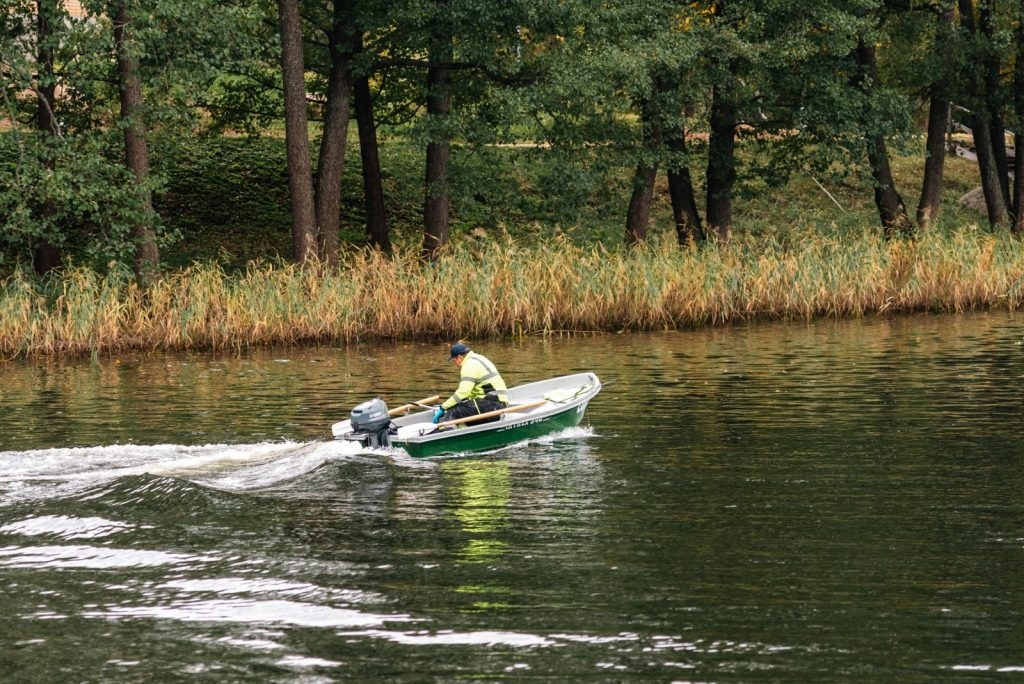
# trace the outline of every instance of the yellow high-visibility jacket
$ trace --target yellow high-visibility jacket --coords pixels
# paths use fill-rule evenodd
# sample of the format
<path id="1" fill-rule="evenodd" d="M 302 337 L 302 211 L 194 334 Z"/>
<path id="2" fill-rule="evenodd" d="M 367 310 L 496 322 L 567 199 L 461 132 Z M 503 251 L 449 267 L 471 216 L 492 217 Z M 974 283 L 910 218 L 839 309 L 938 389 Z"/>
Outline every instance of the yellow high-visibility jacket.
<path id="1" fill-rule="evenodd" d="M 481 354 L 471 351 L 466 354 L 460 367 L 461 375 L 459 384 L 454 394 L 441 405 L 446 410 L 450 409 L 460 402 L 467 399 L 476 399 L 484 396 L 486 392 L 484 386 L 489 385 L 494 388 L 500 401 L 508 403 L 507 387 L 493 363 Z"/>

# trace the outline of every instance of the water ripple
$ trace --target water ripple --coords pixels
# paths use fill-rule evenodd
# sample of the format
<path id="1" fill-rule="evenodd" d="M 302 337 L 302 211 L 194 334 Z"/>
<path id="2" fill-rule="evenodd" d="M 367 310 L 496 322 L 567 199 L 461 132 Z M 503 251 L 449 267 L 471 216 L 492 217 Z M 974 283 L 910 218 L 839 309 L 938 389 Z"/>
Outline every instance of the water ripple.
<path id="1" fill-rule="evenodd" d="M 132 529 L 133 525 L 128 524 L 97 517 L 89 517 L 85 518 L 60 515 L 50 515 L 30 518 L 5 524 L 0 527 L 0 533 L 15 534 L 30 536 L 52 535 L 66 539 L 92 539 L 110 536 L 125 530 Z"/>
<path id="2" fill-rule="evenodd" d="M 347 628 L 376 626 L 391 622 L 402 622 L 411 620 L 407 615 L 392 615 L 365 613 L 357 610 L 283 600 L 219 599 L 180 602 L 170 605 L 111 606 L 103 610 L 83 612 L 84 617 L 112 619 L 137 619 L 141 618 L 175 620 L 187 622 L 242 623 L 253 624 L 281 624 L 290 626 Z"/>
<path id="3" fill-rule="evenodd" d="M 165 566 L 167 565 L 186 566 L 217 560 L 211 556 L 191 555 L 148 550 L 108 548 L 77 545 L 51 545 L 30 547 L 10 546 L 0 548 L 0 566 L 15 568 L 57 569 L 64 568 L 119 569 Z"/>
<path id="4" fill-rule="evenodd" d="M 542 647 L 551 646 L 557 643 L 550 639 L 536 635 L 514 632 L 482 630 L 484 631 L 462 632 L 443 630 L 435 632 L 424 631 L 408 632 L 372 630 L 374 631 L 345 632 L 342 636 L 363 636 L 385 639 L 399 644 L 415 646 L 432 645 L 473 645 L 527 647 Z"/>
<path id="5" fill-rule="evenodd" d="M 155 588 L 169 589 L 196 594 L 205 593 L 223 597 L 245 594 L 271 594 L 291 599 L 300 597 L 308 599 L 316 598 L 335 603 L 359 604 L 368 603 L 381 603 L 384 599 L 380 594 L 358 590 L 322 587 L 314 584 L 271 578 L 254 579 L 243 577 L 223 577 L 202 579 L 177 579 L 165 582 Z"/>

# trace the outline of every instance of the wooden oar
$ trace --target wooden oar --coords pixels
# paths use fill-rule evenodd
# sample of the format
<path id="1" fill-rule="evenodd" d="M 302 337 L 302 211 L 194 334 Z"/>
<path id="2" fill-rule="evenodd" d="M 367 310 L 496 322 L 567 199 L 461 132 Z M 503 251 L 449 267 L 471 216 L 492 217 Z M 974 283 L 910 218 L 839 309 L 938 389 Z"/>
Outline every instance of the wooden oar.
<path id="1" fill-rule="evenodd" d="M 463 418 L 442 422 L 437 424 L 437 428 L 449 427 L 467 423 L 473 422 L 511 412 L 532 409 L 547 403 L 547 400 L 541 400 L 530 403 L 512 406 Z"/>
<path id="2" fill-rule="evenodd" d="M 388 416 L 394 416 L 404 412 L 406 413 L 413 409 L 418 407 L 431 408 L 428 404 L 439 400 L 439 395 L 433 395 L 435 396 L 428 397 L 416 402 L 409 403 L 395 408 L 388 411 Z"/>

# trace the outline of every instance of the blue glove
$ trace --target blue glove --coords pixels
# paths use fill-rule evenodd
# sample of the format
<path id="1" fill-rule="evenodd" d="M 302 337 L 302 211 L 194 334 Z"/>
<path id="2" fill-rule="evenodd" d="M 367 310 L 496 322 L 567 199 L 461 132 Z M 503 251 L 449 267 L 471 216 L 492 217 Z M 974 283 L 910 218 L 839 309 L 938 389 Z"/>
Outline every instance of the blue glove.
<path id="1" fill-rule="evenodd" d="M 435 410 L 433 415 L 432 422 L 435 424 L 439 423 L 441 418 L 445 412 L 443 408 L 439 406 Z"/>

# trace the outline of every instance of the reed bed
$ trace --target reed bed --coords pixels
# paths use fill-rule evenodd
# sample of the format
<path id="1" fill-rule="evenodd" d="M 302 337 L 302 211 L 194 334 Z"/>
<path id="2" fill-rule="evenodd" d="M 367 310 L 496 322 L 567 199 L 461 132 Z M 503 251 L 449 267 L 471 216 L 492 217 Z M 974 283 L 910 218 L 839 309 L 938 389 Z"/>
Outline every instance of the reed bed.
<path id="1" fill-rule="evenodd" d="M 947 235 L 927 234 L 910 241 L 887 242 L 870 233 L 854 239 L 817 239 L 795 244 L 740 239 L 727 244 L 681 249 L 668 239 L 632 249 L 608 250 L 600 246 L 578 246 L 559 240 L 534 248 L 508 242 L 470 241 L 450 246 L 435 263 L 423 263 L 413 248 L 388 255 L 370 250 L 353 251 L 340 269 L 253 262 L 244 273 L 230 274 L 215 264 L 199 264 L 166 274 L 144 291 L 123 273 L 102 274 L 80 267 L 41 280 L 19 271 L 0 282 L 0 351 L 6 357 L 100 354 L 129 350 L 241 349 L 254 346 L 350 342 L 367 339 L 445 339 L 685 328 L 756 319 L 800 319 L 853 317 L 900 312 L 959 312 L 982 309 L 1019 310 L 1024 299 L 1024 244 L 1010 236 L 967 230 Z"/>

